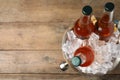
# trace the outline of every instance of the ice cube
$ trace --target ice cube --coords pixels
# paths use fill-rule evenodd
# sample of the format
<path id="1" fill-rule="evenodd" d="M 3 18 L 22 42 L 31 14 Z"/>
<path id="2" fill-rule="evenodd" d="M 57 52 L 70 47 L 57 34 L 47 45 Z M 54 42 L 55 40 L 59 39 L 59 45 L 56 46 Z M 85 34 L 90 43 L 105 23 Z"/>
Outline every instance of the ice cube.
<path id="1" fill-rule="evenodd" d="M 113 65 L 114 64 L 110 61 L 106 61 L 108 62 L 104 62 L 102 65 L 103 68 L 107 69 L 111 69 Z"/>
<path id="2" fill-rule="evenodd" d="M 71 30 L 67 32 L 68 41 L 69 39 L 70 41 L 76 38 L 76 36 L 73 31 L 74 30 Z"/>
<path id="3" fill-rule="evenodd" d="M 108 71 L 108 69 L 101 67 L 99 68 L 97 73 L 104 74 L 106 74 Z"/>
<path id="4" fill-rule="evenodd" d="M 99 39 L 97 43 L 99 47 L 105 45 L 107 43 L 104 41 L 100 40 Z"/>
<path id="5" fill-rule="evenodd" d="M 116 30 L 111 37 L 108 42 L 113 43 L 118 43 L 119 39 L 120 33 L 118 30 Z"/>
<path id="6" fill-rule="evenodd" d="M 120 52 L 118 51 L 117 50 L 114 54 L 113 52 L 111 57 L 114 58 L 120 58 Z"/>
<path id="7" fill-rule="evenodd" d="M 97 43 L 98 39 L 99 39 L 97 35 L 93 33 L 90 37 L 88 41 L 89 41 L 89 44 L 92 45 L 90 46 L 94 48 L 97 47 Z"/>
<path id="8" fill-rule="evenodd" d="M 66 43 L 62 45 L 62 51 L 66 53 L 72 53 L 70 49 L 70 42 L 68 41 L 66 41 Z"/>
<path id="9" fill-rule="evenodd" d="M 116 50 L 120 51 L 120 44 L 116 44 Z"/>
<path id="10" fill-rule="evenodd" d="M 116 44 L 112 44 L 112 42 L 110 47 L 111 47 L 110 51 L 111 49 L 111 54 L 114 53 L 118 52 L 117 48 L 120 48 L 116 46 L 118 45 Z"/>
<path id="11" fill-rule="evenodd" d="M 63 44 L 62 49 L 63 51 L 69 54 L 73 54 L 71 53 L 75 52 L 75 50 L 79 48 L 81 46 L 82 42 L 83 41 L 77 38 L 76 38 L 70 41 L 65 41 L 67 42 Z"/>
<path id="12" fill-rule="evenodd" d="M 62 50 L 66 53 L 68 54 L 66 54 L 69 58 L 70 60 L 74 55 L 75 50 L 79 48 L 80 46 L 89 45 L 92 47 L 95 52 L 94 55 L 95 53 L 95 58 L 93 63 L 90 66 L 86 67 L 77 67 L 77 69 L 85 73 L 90 73 L 95 74 L 99 73 L 106 74 L 108 71 L 109 70 L 113 67 L 113 63 L 114 63 L 113 59 L 118 58 L 120 58 L 120 44 L 116 44 L 119 40 L 120 36 L 119 38 L 120 34 L 119 36 L 119 31 L 114 32 L 114 34 L 110 39 L 108 42 L 103 41 L 99 40 L 99 36 L 94 33 L 93 32 L 88 40 L 84 40 L 78 39 L 75 35 L 73 31 L 68 31 L 67 33 L 67 37 L 68 37 L 66 41 L 62 46 Z"/>
<path id="13" fill-rule="evenodd" d="M 116 58 L 120 58 L 120 44 L 115 45 L 117 46 L 116 51 Z"/>
<path id="14" fill-rule="evenodd" d="M 99 38 L 99 36 L 94 33 L 92 33 L 89 39 L 96 40 L 100 39 Z"/>
<path id="15" fill-rule="evenodd" d="M 93 72 L 92 71 L 92 68 L 90 66 L 86 68 L 86 72 L 89 73 Z"/>
<path id="16" fill-rule="evenodd" d="M 79 70 L 83 72 L 84 73 L 88 73 L 86 71 L 86 67 L 79 67 L 81 66 L 77 67 L 78 69 Z"/>
<path id="17" fill-rule="evenodd" d="M 110 43 L 114 43 L 115 44 L 119 41 L 118 38 L 119 37 L 112 36 L 109 40 L 108 42 Z"/>

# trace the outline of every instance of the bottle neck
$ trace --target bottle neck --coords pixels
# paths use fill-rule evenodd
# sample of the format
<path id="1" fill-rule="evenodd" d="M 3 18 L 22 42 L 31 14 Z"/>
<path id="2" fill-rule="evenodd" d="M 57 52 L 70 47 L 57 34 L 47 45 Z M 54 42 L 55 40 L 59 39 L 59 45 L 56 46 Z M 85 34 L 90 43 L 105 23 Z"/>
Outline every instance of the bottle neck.
<path id="1" fill-rule="evenodd" d="M 89 23 L 91 19 L 91 15 L 83 15 L 80 19 L 80 23 L 83 24 L 89 24 Z"/>
<path id="2" fill-rule="evenodd" d="M 101 19 L 102 22 L 107 23 L 112 22 L 113 18 L 114 11 L 110 12 L 104 11 L 104 13 Z"/>
<path id="3" fill-rule="evenodd" d="M 110 12 L 110 22 L 112 22 L 113 18 L 114 11 Z"/>

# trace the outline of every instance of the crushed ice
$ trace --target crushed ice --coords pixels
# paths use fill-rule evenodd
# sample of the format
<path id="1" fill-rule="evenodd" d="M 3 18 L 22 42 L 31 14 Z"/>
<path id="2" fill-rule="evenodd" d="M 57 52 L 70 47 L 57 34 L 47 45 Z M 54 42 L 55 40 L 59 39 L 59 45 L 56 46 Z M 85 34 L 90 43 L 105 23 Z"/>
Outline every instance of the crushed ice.
<path id="1" fill-rule="evenodd" d="M 120 58 L 120 44 L 115 44 L 118 43 L 119 43 L 119 38 L 120 34 L 119 31 L 115 31 L 117 32 L 114 32 L 114 34 L 107 43 L 104 41 L 99 40 L 99 36 L 94 33 L 93 32 L 88 40 L 90 46 L 94 49 L 95 53 L 95 59 L 94 61 L 90 66 L 86 67 L 77 67 L 78 70 L 80 70 L 85 73 L 89 73 L 96 74 L 98 73 L 105 74 L 110 70 L 111 70 L 114 64 L 114 60 L 117 58 Z M 71 30 L 70 30 L 66 33 L 67 37 L 65 42 L 62 46 L 62 49 L 63 51 L 70 60 L 73 56 L 73 54 L 75 51 L 77 49 L 84 44 L 84 40 L 82 40 L 76 37 L 73 31 Z"/>

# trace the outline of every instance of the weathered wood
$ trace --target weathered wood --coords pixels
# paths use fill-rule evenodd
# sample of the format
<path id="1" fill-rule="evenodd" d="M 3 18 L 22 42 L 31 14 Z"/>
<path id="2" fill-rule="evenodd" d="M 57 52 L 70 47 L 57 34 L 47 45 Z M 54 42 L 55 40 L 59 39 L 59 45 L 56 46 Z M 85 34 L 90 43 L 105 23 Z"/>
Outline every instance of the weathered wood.
<path id="1" fill-rule="evenodd" d="M 82 3 L 83 2 L 85 1 L 77 0 L 77 2 L 72 0 L 50 0 L 52 1 L 46 0 L 28 0 L 30 1 L 24 0 L 7 0 L 9 1 L 4 0 L 0 0 L 0 22 L 49 22 L 64 21 L 62 22 L 67 21 L 72 21 L 70 20 L 74 19 L 79 16 L 80 12 L 76 13 L 78 10 L 79 12 L 82 5 L 79 5 L 78 2 Z M 74 10 L 72 9 L 76 8 L 79 7 L 79 8 Z"/>
<path id="2" fill-rule="evenodd" d="M 94 76 L 80 75 L 71 75 L 63 74 L 65 75 L 59 74 L 0 74 L 0 80 L 119 80 L 120 79 L 120 75 L 112 75 L 98 76 Z"/>
<path id="3" fill-rule="evenodd" d="M 115 19 L 120 19 L 119 15 L 120 11 L 120 4 L 119 6 L 120 0 L 67 0 L 0 0 L 0 51 L 0 80 L 79 80 L 77 79 L 84 80 L 119 80 L 120 76 L 120 64 L 118 65 L 116 69 L 109 73 L 109 75 L 101 76 L 87 76 L 81 73 L 79 74 L 76 72 L 71 68 L 64 72 L 62 72 L 59 68 L 59 64 L 64 60 L 62 54 L 61 50 L 60 52 L 61 47 L 61 43 L 62 37 L 65 31 L 68 27 L 72 26 L 75 21 L 81 16 L 81 10 L 84 5 L 89 4 L 93 7 L 94 12 L 95 16 L 100 16 L 105 2 L 110 1 L 114 2 L 116 6 Z"/>
<path id="4" fill-rule="evenodd" d="M 113 0 L 75 0 L 77 1 L 71 0 L 50 0 L 52 1 L 46 0 L 28 0 L 30 1 L 26 0 L 7 0 L 9 1 L 4 0 L 0 0 L 0 22 L 72 22 L 79 18 L 81 14 L 81 10 L 84 5 L 86 5 L 90 4 L 93 8 L 94 11 L 92 12 L 96 15 L 99 16 L 103 10 L 104 3 L 108 1 L 112 1 L 113 3 Z M 119 0 L 115 0 L 114 3 L 115 3 L 117 12 L 116 13 L 116 18 L 119 19 L 120 19 L 120 17 L 118 17 L 120 12 L 119 8 L 120 6 L 119 4 L 120 2 Z"/>
<path id="5" fill-rule="evenodd" d="M 65 74 L 63 73 L 74 74 L 78 74 L 78 72 L 74 71 L 75 70 L 70 67 L 67 71 L 64 72 L 59 69 L 59 64 L 63 61 L 64 61 L 62 54 L 62 52 L 60 51 L 0 51 L 0 73 L 61 73 Z M 120 74 L 120 64 L 116 69 L 111 72 L 110 74 Z M 81 72 L 80 75 L 82 74 Z"/>
<path id="6" fill-rule="evenodd" d="M 47 74 L 19 74 L 15 75 L 17 74 L 12 74 L 8 75 L 4 74 L 6 75 L 0 75 L 1 79 L 0 80 L 7 80 L 5 79 L 12 80 L 77 80 L 75 79 L 86 80 L 93 79 L 94 78 L 94 80 L 98 80 L 100 79 L 96 77 L 92 77 L 92 78 L 76 75 L 63 75 L 65 76 L 56 74 L 53 75 Z"/>
<path id="7" fill-rule="evenodd" d="M 63 60 L 64 60 L 61 52 L 59 51 L 0 51 L 0 73 L 72 73 L 70 72 L 74 73 L 78 73 L 76 72 L 70 68 L 68 71 L 64 72 L 60 70 L 59 65 Z"/>
<path id="8" fill-rule="evenodd" d="M 65 31 L 70 25 L 69 23 L 1 23 L 0 26 L 0 50 L 21 50 L 19 49 L 24 50 L 56 50 L 61 49 L 61 45 L 62 37 Z"/>

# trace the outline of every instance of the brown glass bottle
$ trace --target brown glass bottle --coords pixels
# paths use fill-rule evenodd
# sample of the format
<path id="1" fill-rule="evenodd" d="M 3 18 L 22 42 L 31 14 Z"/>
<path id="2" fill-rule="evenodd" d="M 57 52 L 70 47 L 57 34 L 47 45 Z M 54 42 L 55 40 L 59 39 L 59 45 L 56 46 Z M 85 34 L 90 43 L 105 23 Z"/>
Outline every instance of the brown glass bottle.
<path id="1" fill-rule="evenodd" d="M 75 34 L 78 38 L 84 39 L 88 39 L 91 34 L 94 30 L 94 26 L 91 20 L 91 18 L 92 8 L 89 6 L 85 6 L 85 8 L 84 6 L 82 10 L 83 16 L 81 18 L 77 20 L 75 24 L 73 29 Z"/>
<path id="2" fill-rule="evenodd" d="M 96 26 L 95 33 L 99 35 L 101 41 L 102 40 L 108 41 L 112 34 L 113 34 L 114 30 L 114 23 L 112 22 L 113 14 L 114 10 L 113 12 L 114 8 L 114 4 L 110 2 L 106 3 L 104 7 L 105 9 L 105 11 L 102 16 L 98 21 L 96 24 Z"/>
<path id="3" fill-rule="evenodd" d="M 79 48 L 75 51 L 74 56 L 74 58 L 73 56 L 71 63 L 72 61 L 72 64 L 76 67 L 81 66 L 82 67 L 86 67 L 92 64 L 94 60 L 94 52 L 90 46 L 84 46 Z"/>

